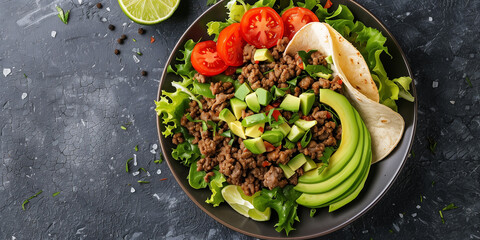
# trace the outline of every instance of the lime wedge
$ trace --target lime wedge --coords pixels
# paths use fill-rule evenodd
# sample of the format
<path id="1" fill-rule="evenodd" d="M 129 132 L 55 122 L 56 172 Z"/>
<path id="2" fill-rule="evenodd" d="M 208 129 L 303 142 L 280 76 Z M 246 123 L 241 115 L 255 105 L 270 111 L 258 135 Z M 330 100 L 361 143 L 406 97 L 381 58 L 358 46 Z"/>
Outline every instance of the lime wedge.
<path id="1" fill-rule="evenodd" d="M 169 18 L 177 8 L 181 0 L 118 0 L 120 6 L 123 12 L 132 20 L 137 23 L 145 25 L 150 25 L 158 23 Z"/>
<path id="2" fill-rule="evenodd" d="M 248 217 L 254 220 L 259 221 L 269 221 L 271 213 L 271 209 L 269 207 L 262 212 L 254 208 L 253 203 L 253 199 L 261 193 L 259 191 L 252 196 L 248 196 L 244 194 L 240 186 L 232 185 L 228 185 L 222 189 L 222 195 L 225 201 L 236 211 L 243 216 Z"/>

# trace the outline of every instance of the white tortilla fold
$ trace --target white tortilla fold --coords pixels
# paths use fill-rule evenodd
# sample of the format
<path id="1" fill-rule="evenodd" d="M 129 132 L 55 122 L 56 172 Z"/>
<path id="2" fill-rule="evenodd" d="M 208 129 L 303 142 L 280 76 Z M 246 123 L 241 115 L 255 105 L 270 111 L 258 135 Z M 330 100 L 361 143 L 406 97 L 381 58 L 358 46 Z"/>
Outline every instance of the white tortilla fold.
<path id="1" fill-rule="evenodd" d="M 360 114 L 371 135 L 372 141 L 372 163 L 378 162 L 386 157 L 396 146 L 403 136 L 404 127 L 405 123 L 401 115 L 384 105 L 378 103 L 378 91 L 376 86 L 372 79 L 368 66 L 359 51 L 347 40 L 339 33 L 329 25 L 325 23 L 316 22 L 307 24 L 294 36 L 285 50 L 285 54 L 289 54 L 293 55 L 302 50 L 306 51 L 316 49 L 325 56 L 332 56 L 333 63 L 332 69 L 336 75 L 339 75 L 344 84 L 344 93 L 351 103 Z M 373 88 L 376 92 L 376 97 L 372 94 Z"/>

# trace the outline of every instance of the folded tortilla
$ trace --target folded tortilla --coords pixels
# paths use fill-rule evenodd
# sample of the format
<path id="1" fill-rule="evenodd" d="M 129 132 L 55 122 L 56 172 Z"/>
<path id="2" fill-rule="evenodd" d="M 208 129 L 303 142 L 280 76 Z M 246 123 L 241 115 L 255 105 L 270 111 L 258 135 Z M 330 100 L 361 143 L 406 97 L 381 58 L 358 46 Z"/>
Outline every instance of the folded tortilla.
<path id="1" fill-rule="evenodd" d="M 294 36 L 285 50 L 285 54 L 295 55 L 299 51 L 317 50 L 325 56 L 332 56 L 333 64 L 332 68 L 334 75 L 338 75 L 342 80 L 344 84 L 344 94 L 360 114 L 371 135 L 372 141 L 372 163 L 378 162 L 386 157 L 396 146 L 403 136 L 404 127 L 405 123 L 401 115 L 386 106 L 379 103 L 378 91 L 369 71 L 368 66 L 360 52 L 347 40 L 339 33 L 329 25 L 325 23 L 314 22 L 306 25 Z"/>

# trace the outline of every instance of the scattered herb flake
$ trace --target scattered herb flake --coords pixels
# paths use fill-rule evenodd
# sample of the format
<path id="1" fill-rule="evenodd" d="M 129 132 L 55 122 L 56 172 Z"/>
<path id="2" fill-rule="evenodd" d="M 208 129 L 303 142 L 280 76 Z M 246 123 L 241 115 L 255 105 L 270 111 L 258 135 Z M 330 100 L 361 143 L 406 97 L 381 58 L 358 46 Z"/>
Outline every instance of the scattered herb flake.
<path id="1" fill-rule="evenodd" d="M 44 190 L 40 190 L 39 192 L 34 195 L 23 201 L 22 205 L 22 209 L 25 210 L 25 205 L 28 203 L 30 202 L 28 201 L 36 197 L 42 193 L 43 191 Z"/>
<path id="2" fill-rule="evenodd" d="M 150 43 L 154 43 L 155 42 L 155 38 L 152 36 L 150 39 Z"/>
<path id="3" fill-rule="evenodd" d="M 412 148 L 411 153 L 411 155 L 414 159 L 415 155 L 414 150 Z"/>
<path id="4" fill-rule="evenodd" d="M 443 208 L 442 211 L 445 211 L 454 209 L 459 208 L 453 204 L 455 203 L 450 203 L 450 204 Z"/>
<path id="5" fill-rule="evenodd" d="M 145 168 L 142 167 L 137 170 L 140 171 L 140 170 L 146 172 L 147 172 Z"/>
<path id="6" fill-rule="evenodd" d="M 315 214 L 317 209 L 316 208 L 312 208 L 311 210 L 310 208 L 310 217 L 312 217 L 313 218 Z"/>
<path id="7" fill-rule="evenodd" d="M 431 185 L 434 186 L 436 182 L 434 181 L 432 181 Z"/>
<path id="8" fill-rule="evenodd" d="M 423 202 L 423 197 L 424 196 L 420 195 L 420 202 Z"/>
<path id="9" fill-rule="evenodd" d="M 392 229 L 387 230 L 391 233 L 394 233 Z"/>
<path id="10" fill-rule="evenodd" d="M 429 137 L 427 137 L 429 144 L 429 148 L 433 155 L 434 154 L 435 154 L 437 143 L 433 138 Z"/>
<path id="11" fill-rule="evenodd" d="M 132 38 L 132 41 L 134 42 L 138 41 L 134 38 Z"/>
<path id="12" fill-rule="evenodd" d="M 126 163 L 126 171 L 128 174 L 129 170 L 129 162 L 133 160 L 133 158 L 129 158 Z"/>
<path id="13" fill-rule="evenodd" d="M 121 129 L 126 131 L 128 129 L 126 127 L 122 125 L 120 128 L 121 128 Z"/>
<path id="14" fill-rule="evenodd" d="M 160 179 L 160 181 L 164 181 L 168 179 L 167 178 L 164 178 Z"/>
<path id="15" fill-rule="evenodd" d="M 142 56 L 143 54 L 142 53 L 138 51 L 137 53 L 136 51 L 137 55 Z"/>
<path id="16" fill-rule="evenodd" d="M 25 78 L 28 78 L 26 74 L 25 73 L 23 74 Z"/>
<path id="17" fill-rule="evenodd" d="M 149 181 L 148 181 L 138 180 L 137 182 L 141 184 L 147 184 L 151 182 Z"/>
<path id="18" fill-rule="evenodd" d="M 472 87 L 473 87 L 473 86 L 468 76 L 465 78 L 465 79 L 469 86 Z"/>
<path id="19" fill-rule="evenodd" d="M 59 193 L 60 195 L 60 192 L 56 192 L 51 195 L 54 197 L 56 197 Z"/>
<path id="20" fill-rule="evenodd" d="M 445 221 L 443 215 L 442 210 L 439 210 L 439 214 L 441 218 L 443 224 L 445 224 Z"/>
<path id="21" fill-rule="evenodd" d="M 134 149 L 137 153 L 138 151 L 138 145 L 136 145 Z"/>
<path id="22" fill-rule="evenodd" d="M 68 22 L 70 10 L 69 10 L 64 13 L 63 9 L 61 7 L 57 6 L 56 6 L 56 10 L 57 8 L 58 15 L 57 15 L 64 24 L 68 24 Z"/>
<path id="23" fill-rule="evenodd" d="M 155 162 L 153 163 L 159 164 L 163 162 L 163 159 L 161 158 L 153 161 Z"/>

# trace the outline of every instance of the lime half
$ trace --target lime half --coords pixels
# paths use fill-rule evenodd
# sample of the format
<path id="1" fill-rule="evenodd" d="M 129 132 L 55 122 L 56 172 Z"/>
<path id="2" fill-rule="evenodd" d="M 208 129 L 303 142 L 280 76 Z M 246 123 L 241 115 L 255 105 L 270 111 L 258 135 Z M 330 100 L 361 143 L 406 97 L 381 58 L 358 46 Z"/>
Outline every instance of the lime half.
<path id="1" fill-rule="evenodd" d="M 269 221 L 271 213 L 271 209 L 269 207 L 262 212 L 254 208 L 253 203 L 253 199 L 261 193 L 259 191 L 252 196 L 248 196 L 244 194 L 242 189 L 238 186 L 234 185 L 228 185 L 222 189 L 222 195 L 225 201 L 236 211 L 242 215 L 250 218 L 257 221 Z"/>
<path id="2" fill-rule="evenodd" d="M 169 18 L 174 12 L 177 8 L 181 0 L 118 0 L 120 6 L 123 12 L 132 20 L 137 23 L 145 25 L 150 25 L 158 23 L 163 21 Z"/>

